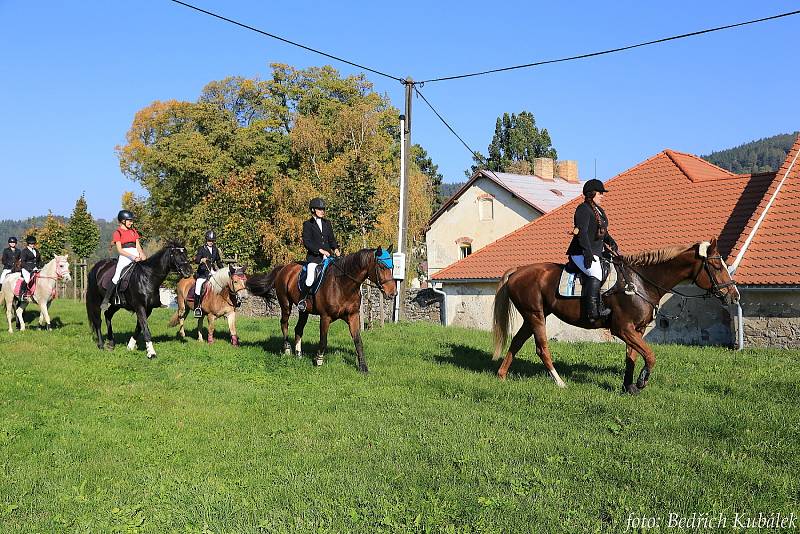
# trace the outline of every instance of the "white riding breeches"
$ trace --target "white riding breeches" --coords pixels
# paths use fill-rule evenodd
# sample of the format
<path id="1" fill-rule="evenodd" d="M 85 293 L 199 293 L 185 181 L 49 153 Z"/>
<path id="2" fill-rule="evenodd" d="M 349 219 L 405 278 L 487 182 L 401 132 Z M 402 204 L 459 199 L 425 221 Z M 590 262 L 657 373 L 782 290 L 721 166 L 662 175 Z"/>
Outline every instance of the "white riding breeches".
<path id="1" fill-rule="evenodd" d="M 26 284 L 29 284 L 31 279 L 31 273 L 25 269 L 23 269 L 25 268 L 21 269 L 21 275 L 24 280 Z"/>
<path id="2" fill-rule="evenodd" d="M 315 276 L 316 270 L 318 264 L 314 263 L 308 263 L 307 268 L 306 279 L 305 284 L 308 288 L 313 284 Z"/>
<path id="3" fill-rule="evenodd" d="M 596 255 L 593 256 L 593 261 L 588 269 L 584 267 L 584 255 L 575 255 L 570 257 L 582 272 L 599 280 L 602 281 L 602 268 L 599 257 Z"/>
<path id="4" fill-rule="evenodd" d="M 1 274 L 0 272 L 0 286 L 3 283 L 7 275 L 13 271 L 10 269 L 4 269 L 3 269 Z"/>
<path id="5" fill-rule="evenodd" d="M 124 268 L 135 261 L 127 255 L 132 255 L 137 258 L 139 257 L 138 250 L 134 247 L 129 247 L 127 248 L 123 248 L 123 251 L 127 254 L 122 254 L 119 256 L 114 275 L 112 278 L 112 283 L 116 285 L 119 281 L 120 276 Z"/>
<path id="6" fill-rule="evenodd" d="M 195 288 L 195 292 L 196 294 L 200 294 L 203 285 L 207 279 L 208 278 L 197 278 Z"/>

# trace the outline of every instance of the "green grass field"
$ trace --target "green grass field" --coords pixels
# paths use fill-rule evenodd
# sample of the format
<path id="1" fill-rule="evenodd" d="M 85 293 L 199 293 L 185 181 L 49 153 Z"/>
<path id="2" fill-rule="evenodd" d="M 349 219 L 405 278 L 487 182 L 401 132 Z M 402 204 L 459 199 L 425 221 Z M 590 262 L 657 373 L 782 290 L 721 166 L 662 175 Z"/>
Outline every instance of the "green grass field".
<path id="1" fill-rule="evenodd" d="M 356 372 L 351 341 L 343 323 L 334 323 L 326 366 L 314 369 L 309 360 L 283 356 L 277 320 L 239 319 L 242 348 L 231 348 L 223 325 L 216 345 L 177 341 L 166 324 L 170 311 L 158 309 L 150 320 L 159 357 L 149 362 L 143 350 L 128 352 L 124 346 L 135 324 L 131 313 L 117 314 L 117 348 L 112 353 L 95 348 L 80 304 L 58 300 L 51 311 L 60 327 L 53 331 L 0 332 L 0 532 L 625 532 L 630 517 L 655 517 L 666 531 L 668 514 L 744 514 L 800 512 L 799 402 L 800 354 L 796 351 L 745 351 L 675 346 L 656 346 L 658 364 L 649 386 L 638 398 L 620 395 L 624 350 L 619 344 L 552 344 L 555 364 L 569 388 L 559 391 L 547 377 L 530 344 L 514 364 L 510 380 L 501 384 L 494 375 L 499 363 L 490 360 L 488 333 L 423 324 L 403 324 L 365 332 L 364 345 L 371 372 L 367 377 Z M 304 348 L 309 354 L 317 348 L 317 323 L 309 322 Z"/>

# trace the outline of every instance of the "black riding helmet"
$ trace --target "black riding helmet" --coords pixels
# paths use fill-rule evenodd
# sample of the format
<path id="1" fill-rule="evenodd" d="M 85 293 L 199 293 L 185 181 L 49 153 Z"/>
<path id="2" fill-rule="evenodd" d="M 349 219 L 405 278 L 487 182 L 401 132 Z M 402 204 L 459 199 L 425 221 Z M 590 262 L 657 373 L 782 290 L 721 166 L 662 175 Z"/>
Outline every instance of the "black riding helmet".
<path id="1" fill-rule="evenodd" d="M 205 241 L 209 241 L 214 242 L 216 241 L 216 235 L 214 231 L 210 230 L 205 233 Z"/>
<path id="2" fill-rule="evenodd" d="M 10 244 L 16 244 L 18 241 L 16 237 L 12 236 L 13 237 L 9 237 L 8 242 Z"/>
<path id="3" fill-rule="evenodd" d="M 30 245 L 38 243 L 37 242 L 37 240 L 35 236 L 30 235 L 26 237 L 26 244 Z"/>
<path id="4" fill-rule="evenodd" d="M 133 220 L 135 219 L 134 215 L 131 211 L 127 210 L 120 210 L 118 213 L 118 222 L 122 223 L 123 221 L 128 220 Z"/>
<path id="5" fill-rule="evenodd" d="M 585 195 L 591 192 L 605 193 L 609 191 L 605 189 L 603 182 L 598 179 L 590 179 L 584 184 L 583 189 L 583 194 Z"/>
<path id="6" fill-rule="evenodd" d="M 326 205 L 324 200 L 323 199 L 319 197 L 315 197 L 310 201 L 309 205 L 310 209 L 326 209 Z"/>

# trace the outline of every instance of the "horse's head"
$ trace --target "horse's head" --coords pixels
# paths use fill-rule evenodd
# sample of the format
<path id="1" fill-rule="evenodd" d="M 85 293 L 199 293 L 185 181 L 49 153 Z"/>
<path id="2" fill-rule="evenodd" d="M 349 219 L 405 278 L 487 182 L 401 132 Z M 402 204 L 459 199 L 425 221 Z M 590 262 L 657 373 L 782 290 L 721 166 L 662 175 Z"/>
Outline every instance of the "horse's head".
<path id="1" fill-rule="evenodd" d="M 711 293 L 728 305 L 738 302 L 740 295 L 724 261 L 717 247 L 717 239 L 715 238 L 710 241 L 703 242 L 696 244 L 696 259 L 699 265 L 693 282 L 699 287 Z"/>
<path id="2" fill-rule="evenodd" d="M 374 253 L 375 257 L 375 269 L 368 275 L 372 282 L 379 286 L 384 295 L 389 298 L 394 298 L 397 293 L 397 284 L 393 277 L 392 244 L 387 249 L 377 248 Z"/>
<path id="3" fill-rule="evenodd" d="M 193 271 L 187 255 L 186 249 L 182 242 L 171 241 L 167 243 L 167 250 L 171 267 L 181 275 L 182 277 L 187 278 L 191 276 Z"/>
<path id="4" fill-rule="evenodd" d="M 55 272 L 56 278 L 63 281 L 68 282 L 72 280 L 70 270 L 68 259 L 67 255 L 61 256 L 57 255 L 54 259 L 55 263 Z"/>
<path id="5" fill-rule="evenodd" d="M 247 290 L 246 286 L 247 278 L 244 267 L 234 264 L 228 267 L 230 275 L 230 289 L 232 293 L 237 294 L 242 291 L 246 291 Z"/>

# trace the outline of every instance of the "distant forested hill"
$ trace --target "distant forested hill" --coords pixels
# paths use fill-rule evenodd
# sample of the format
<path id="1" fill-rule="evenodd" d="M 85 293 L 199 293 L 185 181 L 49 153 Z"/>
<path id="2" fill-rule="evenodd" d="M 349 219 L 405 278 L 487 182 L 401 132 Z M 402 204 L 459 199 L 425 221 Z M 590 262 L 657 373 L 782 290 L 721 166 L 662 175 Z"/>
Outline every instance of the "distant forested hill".
<path id="1" fill-rule="evenodd" d="M 761 172 L 777 171 L 785 159 L 798 134 L 796 131 L 792 134 L 782 134 L 746 143 L 736 147 L 711 153 L 701 157 L 709 162 L 738 174 L 743 174 Z"/>
<path id="2" fill-rule="evenodd" d="M 454 183 L 441 183 L 441 196 L 442 202 L 448 199 L 463 186 L 465 182 L 458 182 Z"/>

